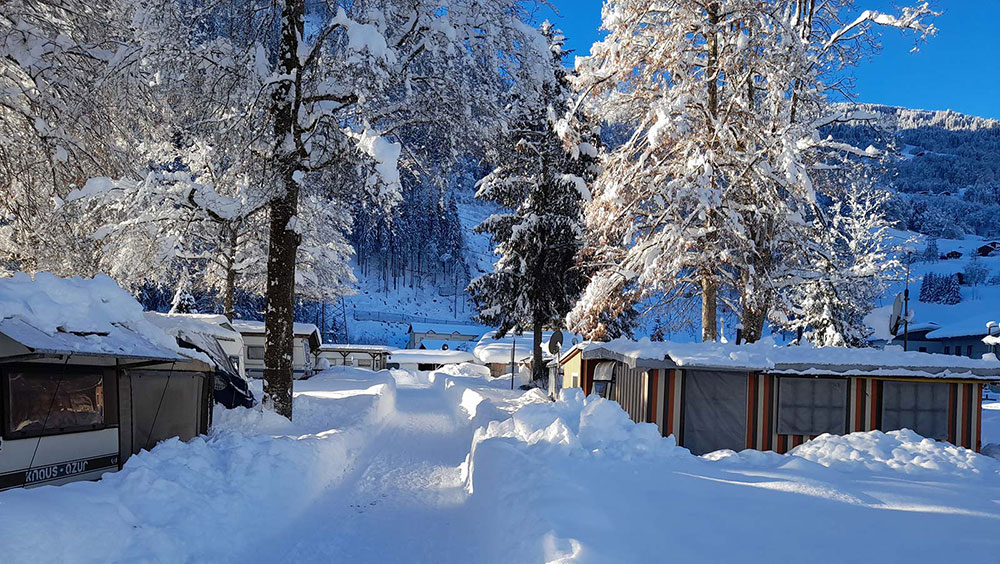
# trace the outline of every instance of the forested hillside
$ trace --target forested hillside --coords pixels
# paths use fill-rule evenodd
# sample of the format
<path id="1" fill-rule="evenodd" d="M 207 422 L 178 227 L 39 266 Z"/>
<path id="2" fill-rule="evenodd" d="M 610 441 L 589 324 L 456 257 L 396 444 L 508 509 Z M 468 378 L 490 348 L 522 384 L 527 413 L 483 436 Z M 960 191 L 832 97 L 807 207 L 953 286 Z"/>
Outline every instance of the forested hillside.
<path id="1" fill-rule="evenodd" d="M 882 178 L 882 184 L 894 194 L 889 202 L 888 217 L 898 228 L 944 238 L 959 238 L 966 233 L 995 238 L 1000 232 L 1000 224 L 996 219 L 1000 213 L 1000 122 L 949 111 L 928 111 L 867 104 L 860 104 L 857 109 L 873 114 L 877 118 L 865 125 L 837 126 L 830 132 L 837 138 L 861 146 L 871 145 L 894 150 L 895 158 L 886 163 Z"/>

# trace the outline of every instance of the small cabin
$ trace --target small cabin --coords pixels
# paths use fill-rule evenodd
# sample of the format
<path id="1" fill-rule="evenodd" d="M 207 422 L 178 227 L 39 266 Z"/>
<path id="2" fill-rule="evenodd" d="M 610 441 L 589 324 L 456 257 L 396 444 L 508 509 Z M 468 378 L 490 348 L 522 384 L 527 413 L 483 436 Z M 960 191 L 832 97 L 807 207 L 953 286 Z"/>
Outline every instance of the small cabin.
<path id="1" fill-rule="evenodd" d="M 245 371 L 248 378 L 263 378 L 265 363 L 265 324 L 261 321 L 235 320 L 231 324 L 242 336 L 244 343 L 244 349 L 242 359 L 246 367 Z M 293 323 L 293 378 L 298 379 L 310 378 L 314 372 L 314 352 L 319 350 L 322 342 L 320 332 L 315 325 L 307 323 Z"/>
<path id="2" fill-rule="evenodd" d="M 765 343 L 731 345 L 716 343 L 670 343 L 619 339 L 608 343 L 587 342 L 569 349 L 561 358 L 563 388 L 576 387 L 618 402 L 634 421 L 654 423 L 664 436 L 672 435 L 695 455 L 722 449 L 740 450 L 747 449 L 771 450 L 783 453 L 819 435 L 908 428 L 921 435 L 979 451 L 981 447 L 982 387 L 1000 381 L 1000 362 L 889 349 L 816 348 L 809 346 L 780 347 Z"/>
<path id="3" fill-rule="evenodd" d="M 463 351 L 453 350 L 400 349 L 391 351 L 388 356 L 388 368 L 415 371 L 427 371 L 436 370 L 446 365 L 477 362 L 475 356 L 471 353 Z"/>
<path id="4" fill-rule="evenodd" d="M 490 331 L 483 335 L 476 344 L 473 352 L 479 362 L 489 367 L 492 377 L 499 377 L 512 372 L 512 359 L 513 366 L 530 368 L 533 354 L 533 333 L 528 333 L 516 335 L 510 333 L 498 338 L 496 331 Z M 553 335 L 553 331 L 542 331 L 542 347 L 543 359 L 546 364 L 555 358 L 548 350 L 548 343 Z M 565 332 L 566 348 L 581 341 L 581 336 Z"/>
<path id="5" fill-rule="evenodd" d="M 963 254 L 962 252 L 956 250 L 953 250 L 940 256 L 941 260 L 954 260 L 962 258 Z"/>
<path id="6" fill-rule="evenodd" d="M 386 346 L 376 345 L 334 344 L 322 344 L 318 349 L 318 358 L 327 360 L 330 366 L 352 366 L 362 368 L 368 368 L 374 371 L 385 369 L 390 348 Z"/>
<path id="7" fill-rule="evenodd" d="M 991 242 L 977 248 L 977 252 L 978 256 L 983 257 L 987 257 L 995 255 L 1000 249 L 1000 242 Z"/>
<path id="8" fill-rule="evenodd" d="M 419 349 L 425 339 L 452 343 L 450 349 L 460 349 L 465 347 L 454 343 L 468 343 L 472 346 L 485 333 L 490 329 L 476 325 L 456 324 L 419 323 L 415 322 L 409 325 L 406 349 Z M 441 349 L 440 344 L 436 346 L 428 346 L 423 348 L 436 349 Z"/>
<path id="9" fill-rule="evenodd" d="M 196 352 L 184 353 L 174 339 L 144 319 L 141 306 L 108 277 L 62 279 L 49 274 L 26 275 L 21 273 L 0 282 L 0 490 L 94 479 L 121 468 L 130 456 L 153 447 L 160 441 L 176 436 L 185 441 L 207 432 L 211 421 L 214 371 L 207 358 Z"/>

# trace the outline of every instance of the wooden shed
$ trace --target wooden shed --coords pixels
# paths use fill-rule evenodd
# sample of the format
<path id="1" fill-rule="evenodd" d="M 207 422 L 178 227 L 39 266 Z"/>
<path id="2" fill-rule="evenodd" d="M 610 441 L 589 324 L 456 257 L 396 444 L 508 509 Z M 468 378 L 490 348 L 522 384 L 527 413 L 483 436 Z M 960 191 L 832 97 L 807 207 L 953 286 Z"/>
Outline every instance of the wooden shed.
<path id="1" fill-rule="evenodd" d="M 562 355 L 563 387 L 579 387 L 620 403 L 634 421 L 655 423 L 664 436 L 674 435 L 678 443 L 698 455 L 720 449 L 747 449 L 772 450 L 783 453 L 819 435 L 908 428 L 924 436 L 980 451 L 983 386 L 1000 380 L 1000 362 L 890 349 L 815 348 L 810 346 L 779 347 L 764 343 L 737 346 L 714 343 L 678 343 L 619 340 L 606 343 L 582 343 Z"/>
<path id="2" fill-rule="evenodd" d="M 172 436 L 185 440 L 206 433 L 210 424 L 214 368 L 196 352 L 182 353 L 175 340 L 143 319 L 140 305 L 107 277 L 68 280 L 39 274 L 36 281 L 24 275 L 0 281 L 0 489 L 93 479 L 120 468 L 130 456 Z"/>

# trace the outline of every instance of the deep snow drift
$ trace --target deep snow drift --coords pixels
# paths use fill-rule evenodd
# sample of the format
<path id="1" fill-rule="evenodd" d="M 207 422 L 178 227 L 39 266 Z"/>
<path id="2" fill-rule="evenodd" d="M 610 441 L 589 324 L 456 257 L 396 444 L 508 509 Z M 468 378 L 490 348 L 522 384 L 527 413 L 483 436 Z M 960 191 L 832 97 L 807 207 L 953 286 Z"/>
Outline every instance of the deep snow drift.
<path id="1" fill-rule="evenodd" d="M 169 440 L 130 460 L 123 471 L 96 482 L 0 493 L 0 543 L 3 562 L 331 562 L 653 562 L 667 559 L 685 562 L 773 561 L 995 562 L 1000 554 L 996 528 L 1000 521 L 1000 461 L 905 431 L 820 437 L 786 454 L 722 451 L 696 458 L 647 424 L 633 424 L 616 404 L 571 389 L 554 403 L 538 391 L 510 391 L 510 379 L 490 380 L 485 366 L 461 365 L 434 372 L 370 371 L 340 367 L 296 384 L 294 423 L 253 409 L 217 410 L 213 434 L 186 444 Z M 984 415 L 984 440 L 1000 435 L 999 423 Z"/>

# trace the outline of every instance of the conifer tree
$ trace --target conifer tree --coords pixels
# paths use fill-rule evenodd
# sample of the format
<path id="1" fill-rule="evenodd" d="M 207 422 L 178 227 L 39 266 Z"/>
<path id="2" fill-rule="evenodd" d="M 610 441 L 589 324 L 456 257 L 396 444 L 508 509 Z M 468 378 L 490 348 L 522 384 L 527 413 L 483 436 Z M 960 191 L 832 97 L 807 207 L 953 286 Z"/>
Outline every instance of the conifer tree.
<path id="1" fill-rule="evenodd" d="M 570 86 L 567 80 L 568 71 L 562 65 L 564 37 L 547 22 L 541 27 L 551 50 L 551 70 L 535 97 L 517 97 L 511 105 L 512 125 L 500 138 L 493 157 L 497 165 L 480 183 L 476 197 L 498 203 L 509 211 L 489 217 L 477 227 L 477 231 L 489 233 L 497 245 L 495 271 L 473 280 L 469 289 L 480 312 L 479 321 L 498 327 L 498 335 L 529 330 L 533 333 L 532 378 L 537 382 L 545 376 L 541 345 L 543 328 L 559 326 L 579 295 L 585 282 L 583 274 L 576 266 L 576 256 L 582 245 L 582 202 L 589 198 L 589 185 L 595 173 L 595 143 L 590 132 L 583 136 L 586 141 L 567 146 L 556 127 L 557 121 L 569 107 Z"/>

